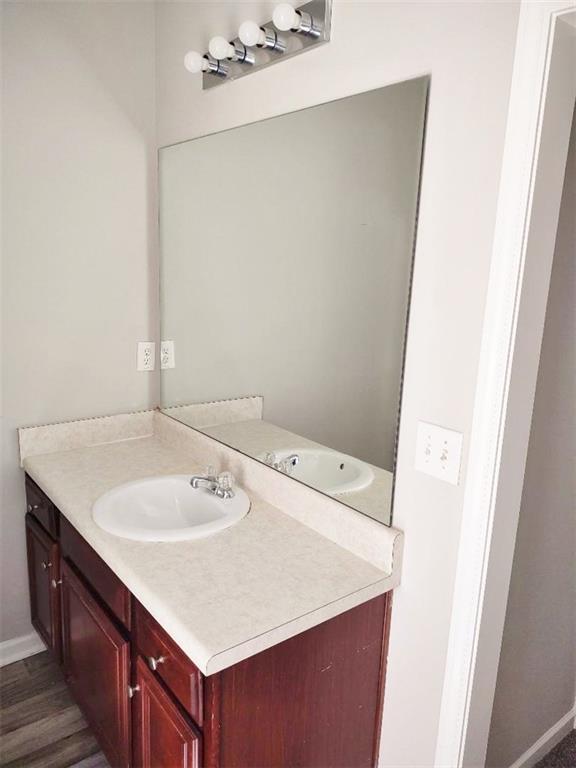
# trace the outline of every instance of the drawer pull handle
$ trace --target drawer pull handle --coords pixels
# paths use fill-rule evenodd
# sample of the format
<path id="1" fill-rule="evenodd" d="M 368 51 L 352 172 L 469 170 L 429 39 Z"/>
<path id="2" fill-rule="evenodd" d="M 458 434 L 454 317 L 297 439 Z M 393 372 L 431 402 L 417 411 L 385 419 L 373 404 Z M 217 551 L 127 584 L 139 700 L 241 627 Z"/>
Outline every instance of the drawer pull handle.
<path id="1" fill-rule="evenodd" d="M 140 691 L 140 686 L 138 685 L 132 686 L 128 685 L 128 695 L 130 699 L 134 696 L 136 692 Z"/>
<path id="2" fill-rule="evenodd" d="M 27 511 L 30 513 L 40 508 L 38 504 L 31 505 L 33 504 L 28 504 Z"/>
<path id="3" fill-rule="evenodd" d="M 52 566 L 52 563 L 50 562 L 41 561 L 41 565 L 44 570 L 46 570 Z"/>
<path id="4" fill-rule="evenodd" d="M 156 671 L 159 664 L 163 664 L 166 660 L 167 659 L 163 656 L 159 656 L 158 658 L 152 657 L 147 657 L 148 664 L 150 668 L 152 671 Z"/>
<path id="5" fill-rule="evenodd" d="M 51 585 L 55 590 L 59 585 L 63 584 L 62 583 L 62 579 L 57 580 L 53 579 L 52 578 Z"/>

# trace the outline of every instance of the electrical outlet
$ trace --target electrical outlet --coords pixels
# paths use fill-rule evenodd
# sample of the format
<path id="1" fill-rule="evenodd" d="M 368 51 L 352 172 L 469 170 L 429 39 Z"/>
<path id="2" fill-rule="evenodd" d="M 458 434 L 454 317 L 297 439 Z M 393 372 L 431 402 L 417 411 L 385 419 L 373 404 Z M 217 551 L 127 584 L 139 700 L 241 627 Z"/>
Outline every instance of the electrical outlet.
<path id="1" fill-rule="evenodd" d="M 155 343 L 148 341 L 146 342 L 138 342 L 137 361 L 137 371 L 153 371 L 155 368 Z"/>
<path id="2" fill-rule="evenodd" d="M 161 369 L 170 369 L 175 368 L 175 348 L 174 341 L 171 340 L 161 341 L 160 355 Z"/>
<path id="3" fill-rule="evenodd" d="M 415 466 L 416 470 L 441 479 L 458 486 L 460 470 L 463 438 L 462 433 L 424 422 L 418 422 Z"/>

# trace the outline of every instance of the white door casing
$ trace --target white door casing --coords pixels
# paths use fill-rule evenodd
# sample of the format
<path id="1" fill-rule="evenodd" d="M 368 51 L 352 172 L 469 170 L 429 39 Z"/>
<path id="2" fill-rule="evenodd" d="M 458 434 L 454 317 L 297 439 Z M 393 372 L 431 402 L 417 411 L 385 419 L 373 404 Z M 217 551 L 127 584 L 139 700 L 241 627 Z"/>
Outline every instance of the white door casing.
<path id="1" fill-rule="evenodd" d="M 435 766 L 484 766 L 512 565 L 552 263 L 576 88 L 576 6 L 572 0 L 523 1 L 521 6 L 504 151 L 467 474 L 447 663 L 444 681 Z"/>

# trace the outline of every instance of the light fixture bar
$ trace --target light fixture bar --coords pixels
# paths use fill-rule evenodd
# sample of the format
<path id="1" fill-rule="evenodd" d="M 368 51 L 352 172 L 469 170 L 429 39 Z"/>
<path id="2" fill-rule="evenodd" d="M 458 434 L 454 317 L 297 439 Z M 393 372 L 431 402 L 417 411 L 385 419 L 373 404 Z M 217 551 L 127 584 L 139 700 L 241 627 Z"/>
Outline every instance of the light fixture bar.
<path id="1" fill-rule="evenodd" d="M 202 72 L 202 89 L 209 89 L 240 78 L 324 44 L 330 40 L 332 0 L 312 0 L 300 6 L 281 3 L 276 6 L 274 13 L 276 24 L 272 20 L 257 24 L 250 21 L 241 25 L 239 38 L 229 41 L 220 37 L 211 38 L 210 55 L 204 54 L 205 61 L 200 62 L 197 53 L 191 58 L 187 53 L 188 61 L 192 66 L 185 65 L 189 71 Z"/>

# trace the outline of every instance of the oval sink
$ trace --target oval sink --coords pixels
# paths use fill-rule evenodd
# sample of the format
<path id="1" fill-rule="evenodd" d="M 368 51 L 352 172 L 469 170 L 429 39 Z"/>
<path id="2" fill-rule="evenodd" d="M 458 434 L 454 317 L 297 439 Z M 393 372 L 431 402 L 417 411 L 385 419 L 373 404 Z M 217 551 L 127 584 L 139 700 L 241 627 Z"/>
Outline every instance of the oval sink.
<path id="1" fill-rule="evenodd" d="M 369 486 L 374 478 L 373 470 L 369 465 L 351 456 L 324 448 L 285 448 L 272 452 L 278 461 L 282 463 L 288 456 L 297 455 L 299 459 L 298 463 L 287 472 L 290 476 L 327 494 L 335 494 L 359 491 Z M 266 463 L 266 454 L 261 454 L 258 458 Z"/>
<path id="2" fill-rule="evenodd" d="M 162 542 L 198 539 L 220 531 L 236 523 L 248 513 L 250 506 L 249 498 L 244 491 L 236 487 L 233 498 L 221 499 L 205 488 L 192 488 L 190 484 L 191 475 L 172 475 L 174 476 L 153 477 L 127 483 L 107 492 L 95 502 L 92 512 L 94 521 L 104 530 L 117 536 L 134 540 Z"/>

